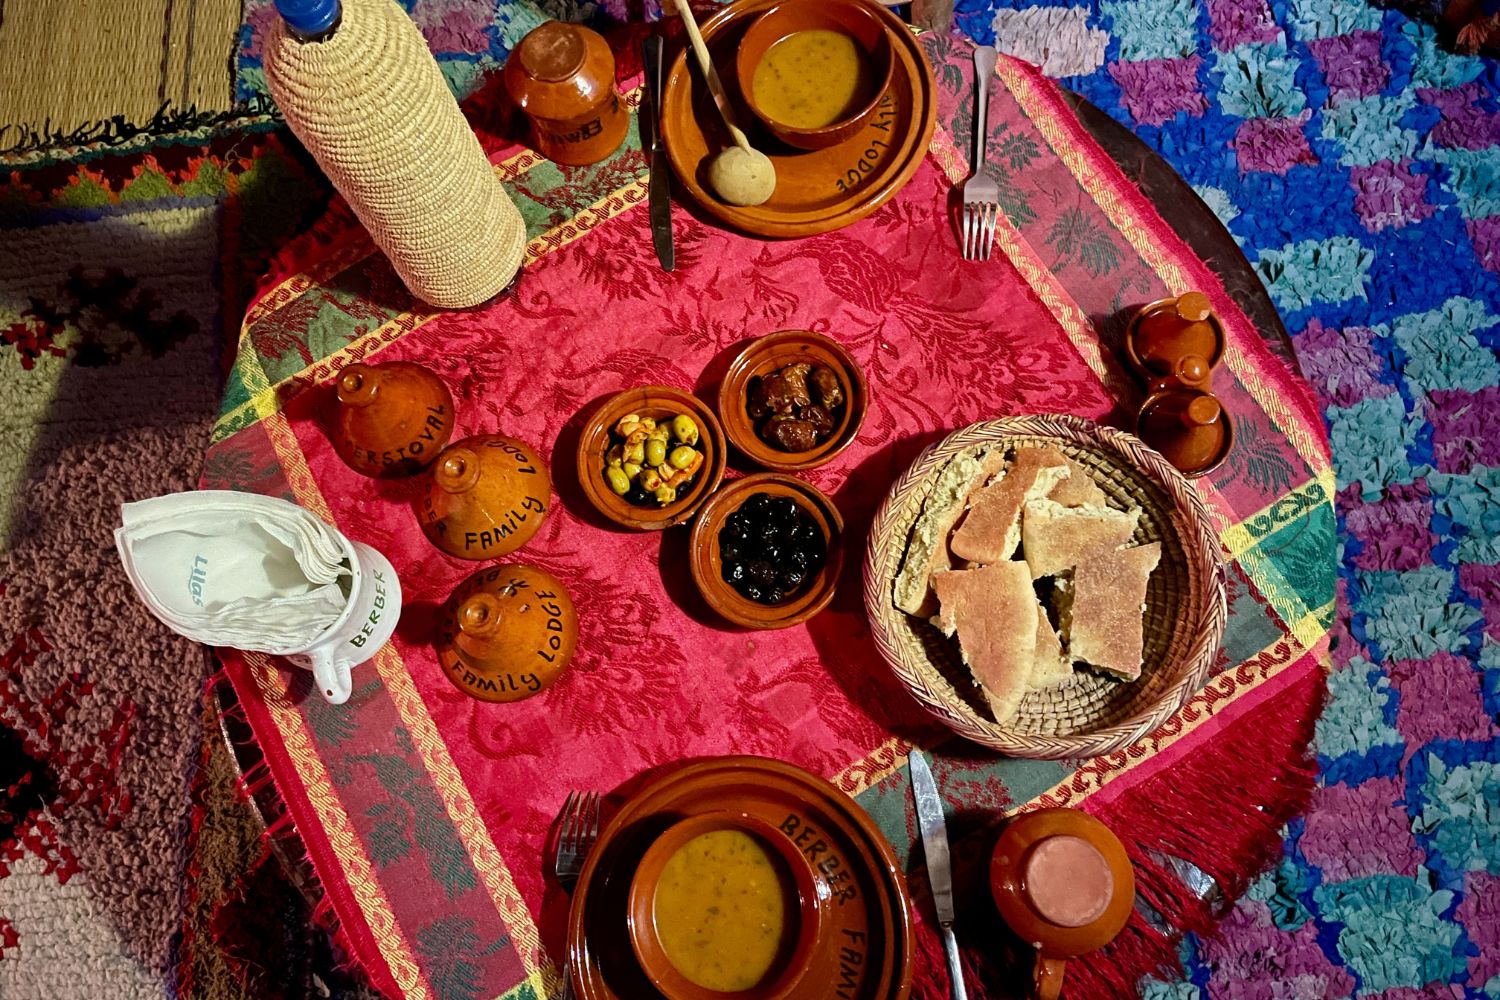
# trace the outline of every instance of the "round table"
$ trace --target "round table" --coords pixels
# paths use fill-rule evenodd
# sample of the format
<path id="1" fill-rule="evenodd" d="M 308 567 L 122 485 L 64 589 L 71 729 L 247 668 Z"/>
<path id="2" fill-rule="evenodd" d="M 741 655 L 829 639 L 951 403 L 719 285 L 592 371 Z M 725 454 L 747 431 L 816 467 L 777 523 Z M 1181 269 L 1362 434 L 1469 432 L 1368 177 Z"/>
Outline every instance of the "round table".
<path id="1" fill-rule="evenodd" d="M 1046 118 L 1031 120 L 1044 138 L 1032 140 L 1033 148 L 1045 150 L 1045 143 L 1093 143 L 1144 196 L 1159 216 L 1183 241 L 1186 253 L 1207 265 L 1204 281 L 1210 273 L 1242 317 L 1241 330 L 1254 330 L 1269 352 L 1264 357 L 1278 360 L 1253 363 L 1248 376 L 1255 382 L 1263 372 L 1267 378 L 1283 377 L 1296 366 L 1286 334 L 1260 283 L 1232 240 L 1211 212 L 1170 168 L 1121 126 L 1074 95 L 1054 93 L 1044 81 L 1017 64 L 1003 60 L 1001 74 L 1015 107 Z M 1280 680 L 1288 717 L 1282 739 L 1289 773 L 1299 766 L 1297 759 L 1311 732 L 1311 707 L 1320 695 L 1321 675 L 1316 668 L 1327 647 L 1321 635 L 1327 628 L 1298 619 L 1286 626 L 1296 641 L 1269 642 L 1266 653 L 1255 653 L 1255 649 L 1235 651 L 1239 666 L 1214 681 L 1187 714 L 1182 731 L 1197 733 L 1173 745 L 1186 746 L 1196 739 L 1211 740 L 1221 726 L 1214 716 L 1223 711 L 1222 729 L 1259 722 L 1264 707 L 1241 694 L 1275 678 Z M 264 315 L 269 301 L 278 309 L 288 299 L 299 302 L 313 299 L 307 289 L 317 290 L 320 281 L 330 280 L 341 254 L 347 254 L 348 221 L 336 218 L 287 256 L 295 270 L 267 284 L 266 293 L 247 315 L 245 350 L 259 351 L 257 317 Z M 261 391 L 260 402 L 229 399 L 220 429 L 219 444 L 229 440 L 262 419 L 257 406 L 270 406 L 273 412 L 317 381 L 325 381 L 330 372 L 328 365 L 314 357 L 310 365 Z M 1331 517 L 1331 497 L 1317 491 L 1327 478 L 1326 446 L 1318 448 L 1317 428 L 1299 425 L 1312 443 L 1300 449 L 1312 464 L 1311 471 L 1293 470 L 1296 481 L 1264 483 L 1271 498 L 1284 495 L 1297 499 L 1296 510 L 1286 516 L 1293 518 L 1321 517 L 1326 506 Z M 1181 856 L 1163 859 L 1161 870 L 1179 879 L 1185 874 L 1192 881 L 1179 905 L 1191 909 L 1213 890 L 1211 871 L 1228 872 L 1230 896 L 1242 890 L 1244 859 L 1205 861 L 1203 865 L 1179 866 Z M 1282 516 L 1249 510 L 1225 518 L 1225 530 L 1232 556 L 1243 559 L 1259 559 L 1258 546 L 1266 532 L 1281 532 L 1285 527 Z M 258 765 L 263 760 L 255 735 L 236 706 L 235 691 L 226 683 L 219 686 L 225 740 L 243 773 Z M 1128 769 L 1130 761 L 1102 761 L 1081 767 L 1049 791 L 1036 789 L 1032 802 L 1079 800 L 1111 778 L 1106 772 L 1109 768 Z M 288 832 L 286 849 L 276 851 L 291 876 L 314 900 L 320 890 L 304 843 L 299 842 L 290 823 L 277 825 Z M 356 304 L 356 313 L 374 313 L 374 321 L 385 323 L 379 329 L 395 328 L 392 344 L 415 322 L 403 308 L 399 318 L 384 319 L 382 298 L 395 294 L 386 286 L 361 285 L 356 295 L 369 297 L 368 304 Z M 1274 830 L 1304 792 L 1291 780 L 1289 795 L 1261 815 L 1246 820 L 1256 831 L 1247 839 L 1274 845 Z M 525 186 L 530 177 L 516 172 L 535 168 L 536 158 L 512 148 L 497 153 L 502 172 L 510 172 L 514 195 L 538 201 L 538 190 Z M 967 60 L 967 49 L 950 39 L 926 39 L 944 81 L 952 81 Z M 934 155 L 953 181 L 955 152 L 968 144 L 959 131 L 962 117 L 941 119 L 942 125 L 955 127 L 934 141 Z M 537 241 L 560 247 L 587 234 L 588 227 L 570 223 L 556 215 L 544 217 L 543 226 L 549 228 Z M 254 798 L 255 806 L 265 820 L 279 819 L 286 805 L 282 795 L 264 785 Z M 1113 786 L 1121 790 L 1108 808 L 1125 811 L 1130 804 L 1132 781 L 1147 789 L 1160 775 L 1147 774 L 1137 778 L 1122 779 Z M 1305 595 L 1271 595 L 1281 618 L 1296 618 L 1284 610 L 1312 603 Z M 1049 280 L 1065 281 L 1062 265 L 1052 262 L 1057 275 L 1033 274 L 1029 279 L 1043 293 Z M 1123 314 L 1118 309 L 1094 324 L 1106 340 L 1111 336 L 1110 325 L 1122 322 Z M 642 201 L 639 184 L 622 188 L 626 210 Z M 772 254 L 793 244 L 747 244 L 747 253 Z M 874 781 L 885 780 L 892 772 L 891 767 L 873 762 L 868 776 Z M 1034 246 L 1053 243 L 1045 231 L 1025 235 Z M 350 291 L 331 288 L 325 298 L 342 303 Z M 613 183 L 628 181 L 631 169 L 639 176 L 639 162 L 632 162 Z M 1085 163 L 1083 168 L 1097 181 L 1104 166 Z M 948 113 L 965 99 L 957 90 L 949 96 Z M 569 212 L 588 201 L 570 193 Z M 889 756 L 902 754 L 900 739 L 890 748 L 881 751 Z M 1330 554 L 1327 570 L 1330 602 L 1333 568 Z M 945 745 L 944 750 L 959 755 L 970 752 L 965 746 L 951 749 Z M 1078 124 L 1078 135 L 1069 138 L 1070 121 Z M 1316 593 L 1322 579 L 1314 579 L 1309 593 Z M 1170 757 L 1169 741 L 1163 741 L 1162 755 Z M 330 231 L 340 232 L 341 243 L 328 237 Z M 1304 420 L 1306 413 L 1292 412 L 1291 419 Z M 636 210 L 643 232 L 645 212 Z M 879 223 L 878 215 L 860 225 Z M 384 349 L 384 342 L 371 345 L 375 351 Z M 1181 913 L 1170 917 L 1180 927 Z M 557 474 L 562 466 L 554 459 L 553 468 Z M 1320 607 L 1306 609 L 1312 618 Z M 689 233 L 688 244 L 700 234 Z M 1246 580 L 1256 571 L 1246 568 Z M 1284 455 L 1271 455 L 1285 464 Z M 1274 632 L 1261 638 L 1275 640 Z M 533 978 L 544 973 L 532 970 Z M 1173 766 L 1186 767 L 1180 760 Z M 211 479 L 210 485 L 224 485 Z M 554 241 L 552 234 L 563 233 Z"/>

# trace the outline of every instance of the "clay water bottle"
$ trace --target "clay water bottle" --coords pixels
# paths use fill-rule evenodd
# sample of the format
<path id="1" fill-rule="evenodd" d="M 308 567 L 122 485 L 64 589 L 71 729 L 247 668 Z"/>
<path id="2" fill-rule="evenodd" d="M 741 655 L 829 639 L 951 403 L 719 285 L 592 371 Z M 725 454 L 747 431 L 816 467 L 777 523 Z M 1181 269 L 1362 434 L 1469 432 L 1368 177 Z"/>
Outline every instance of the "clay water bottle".
<path id="1" fill-rule="evenodd" d="M 520 268 L 526 244 L 525 223 L 502 187 L 451 94 L 422 34 L 394 0 L 275 0 L 281 18 L 274 23 L 264 46 L 264 68 L 269 89 L 287 122 L 347 201 L 412 293 L 433 306 L 459 308 L 478 305 L 507 289 Z"/>

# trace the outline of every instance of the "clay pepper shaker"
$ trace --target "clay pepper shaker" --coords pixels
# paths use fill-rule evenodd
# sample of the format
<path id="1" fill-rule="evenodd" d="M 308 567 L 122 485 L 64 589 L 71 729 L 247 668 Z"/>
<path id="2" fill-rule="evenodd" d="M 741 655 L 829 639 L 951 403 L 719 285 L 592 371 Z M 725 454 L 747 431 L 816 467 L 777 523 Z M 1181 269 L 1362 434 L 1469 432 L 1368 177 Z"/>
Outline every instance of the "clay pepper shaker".
<path id="1" fill-rule="evenodd" d="M 622 144 L 630 119 L 614 87 L 615 61 L 607 42 L 599 34 L 579 25 L 551 20 L 532 30 L 522 39 L 504 68 L 504 81 L 511 98 L 530 123 L 535 150 L 558 164 L 581 165 L 599 162 L 613 153 Z"/>
<path id="2" fill-rule="evenodd" d="M 1200 292 L 1191 291 L 1174 298 L 1161 300 L 1143 307 L 1131 321 L 1126 334 L 1126 351 L 1132 365 L 1147 383 L 1150 393 L 1185 385 L 1207 389 L 1211 373 L 1222 358 L 1225 342 L 1222 328 L 1206 295 Z"/>
<path id="3" fill-rule="evenodd" d="M 551 494 L 547 467 L 538 454 L 526 443 L 500 435 L 476 435 L 448 445 L 432 466 L 427 492 L 414 505 L 426 537 L 444 552 L 461 558 L 479 560 L 501 557 L 521 547 L 538 531 L 547 512 Z"/>
<path id="4" fill-rule="evenodd" d="M 517 564 L 481 569 L 458 586 L 444 606 L 436 647 L 440 664 L 451 683 L 472 697 L 489 702 L 513 702 L 528 698 L 552 686 L 572 659 L 578 640 L 578 618 L 568 590 L 551 574 L 531 566 Z"/>
<path id="5" fill-rule="evenodd" d="M 1001 834 L 991 859 L 990 876 L 992 894 L 1003 919 L 1021 939 L 1037 949 L 1032 996 L 1041 1000 L 1056 1000 L 1062 988 L 1066 960 L 1100 949 L 1114 939 L 1127 922 L 1135 901 L 1134 872 L 1123 845 L 1103 823 L 1078 810 L 1059 808 L 1032 812 L 1012 821 Z"/>
<path id="6" fill-rule="evenodd" d="M 1163 390 L 1148 396 L 1138 413 L 1136 435 L 1161 454 L 1187 477 L 1195 478 L 1213 471 L 1227 456 L 1233 445 L 1233 426 L 1220 401 L 1213 394 L 1190 388 Z"/>
<path id="7" fill-rule="evenodd" d="M 336 381 L 327 423 L 331 443 L 342 460 L 359 474 L 372 477 L 389 478 L 415 474 L 430 464 L 448 442 L 454 429 L 455 413 L 450 391 L 437 375 L 421 365 L 402 361 L 373 365 L 354 363 L 344 367 Z"/>

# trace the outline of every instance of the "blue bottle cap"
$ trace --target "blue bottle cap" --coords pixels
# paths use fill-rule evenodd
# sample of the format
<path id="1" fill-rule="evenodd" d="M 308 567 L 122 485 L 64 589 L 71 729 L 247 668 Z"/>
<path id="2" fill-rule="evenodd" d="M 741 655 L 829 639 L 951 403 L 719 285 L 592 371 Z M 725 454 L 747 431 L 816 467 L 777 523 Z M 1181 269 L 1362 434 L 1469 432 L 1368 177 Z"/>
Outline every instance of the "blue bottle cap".
<path id="1" fill-rule="evenodd" d="M 275 7 L 290 29 L 298 35 L 307 36 L 316 36 L 326 32 L 337 23 L 340 13 L 340 0 L 275 0 Z"/>

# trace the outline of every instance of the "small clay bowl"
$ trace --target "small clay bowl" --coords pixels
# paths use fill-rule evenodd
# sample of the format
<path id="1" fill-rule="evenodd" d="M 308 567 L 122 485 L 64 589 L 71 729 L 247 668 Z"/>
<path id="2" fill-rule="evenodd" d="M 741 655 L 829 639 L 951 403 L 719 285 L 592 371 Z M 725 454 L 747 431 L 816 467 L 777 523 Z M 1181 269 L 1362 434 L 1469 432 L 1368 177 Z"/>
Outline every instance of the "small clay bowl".
<path id="1" fill-rule="evenodd" d="M 759 473 L 725 483 L 709 500 L 695 524 L 690 541 L 691 572 L 695 583 L 707 602 L 719 614 L 734 624 L 753 629 L 780 629 L 805 622 L 828 606 L 834 596 L 843 561 L 841 514 L 827 496 L 807 482 L 779 473 Z M 827 556 L 824 567 L 792 597 L 776 605 L 760 604 L 740 595 L 723 578 L 718 534 L 730 515 L 757 493 L 790 497 L 811 515 L 825 536 Z"/>
<path id="2" fill-rule="evenodd" d="M 718 398 L 718 412 L 729 441 L 756 464 L 773 470 L 791 472 L 814 468 L 829 462 L 852 443 L 863 422 L 868 405 L 868 388 L 860 366 L 844 346 L 824 335 L 808 331 L 790 330 L 769 334 L 749 341 L 734 359 L 722 381 Z M 831 369 L 842 384 L 846 400 L 832 436 L 812 450 L 801 452 L 784 452 L 760 437 L 746 407 L 751 379 L 769 374 L 788 365 L 803 361 Z"/>
<path id="3" fill-rule="evenodd" d="M 623 391 L 606 401 L 590 418 L 582 433 L 577 454 L 576 470 L 584 492 L 591 502 L 606 518 L 627 528 L 644 531 L 659 530 L 686 522 L 720 483 L 724 475 L 727 447 L 722 427 L 710 409 L 693 395 L 674 387 L 651 385 Z M 689 490 L 672 503 L 661 507 L 635 505 L 613 492 L 604 478 L 605 454 L 610 446 L 612 430 L 621 418 L 631 413 L 659 420 L 682 414 L 692 416 L 700 430 L 699 450 L 704 453 L 704 462 Z"/>
<path id="4" fill-rule="evenodd" d="M 879 101 L 891 84 L 895 61 L 893 47 L 883 17 L 859 0 L 790 0 L 765 10 L 743 36 L 738 49 L 736 64 L 738 83 L 745 102 L 773 135 L 795 148 L 810 150 L 827 148 L 847 140 L 860 131 L 874 113 Z M 753 80 L 757 68 L 772 46 L 794 33 L 818 29 L 831 31 L 852 38 L 874 83 L 868 100 L 838 120 L 818 128 L 799 127 L 774 119 L 761 108 L 754 97 Z"/>
<path id="5" fill-rule="evenodd" d="M 769 823 L 747 813 L 727 810 L 699 813 L 668 827 L 646 850 L 631 881 L 627 904 L 627 926 L 632 948 L 644 972 L 661 993 L 671 1000 L 782 1000 L 792 997 L 811 965 L 821 930 L 822 908 L 811 864 L 787 835 Z M 691 982 L 673 965 L 659 936 L 655 910 L 656 894 L 667 863 L 681 848 L 697 837 L 721 830 L 740 830 L 764 846 L 780 870 L 786 905 L 781 946 L 764 980 L 751 988 L 730 993 L 713 990 Z"/>
<path id="6" fill-rule="evenodd" d="M 1143 402 L 1138 413 L 1135 431 L 1137 437 L 1159 452 L 1188 479 L 1197 478 L 1211 473 L 1221 465 L 1234 446 L 1234 421 L 1220 400 L 1212 394 L 1191 388 L 1175 388 L 1152 393 Z M 1203 425 L 1191 416 L 1204 406 L 1204 416 L 1214 415 L 1223 430 Z"/>
<path id="7" fill-rule="evenodd" d="M 1226 342 L 1225 331 L 1217 315 L 1209 310 L 1203 321 L 1212 329 L 1215 339 L 1213 348 L 1197 355 L 1184 338 L 1172 337 L 1144 348 L 1140 343 L 1143 321 L 1153 314 L 1173 309 L 1184 296 L 1173 296 L 1149 303 L 1139 308 L 1128 322 L 1124 340 L 1125 353 L 1132 369 L 1156 391 L 1164 386 L 1159 384 L 1168 379 L 1187 385 L 1207 388 L 1212 372 L 1222 360 Z M 1155 353 L 1166 366 L 1166 371 L 1153 370 L 1142 357 L 1142 353 Z M 1183 363 L 1196 356 L 1203 358 L 1204 370 L 1183 369 Z M 1199 303 L 1207 303 L 1201 293 L 1188 293 L 1199 297 Z"/>

